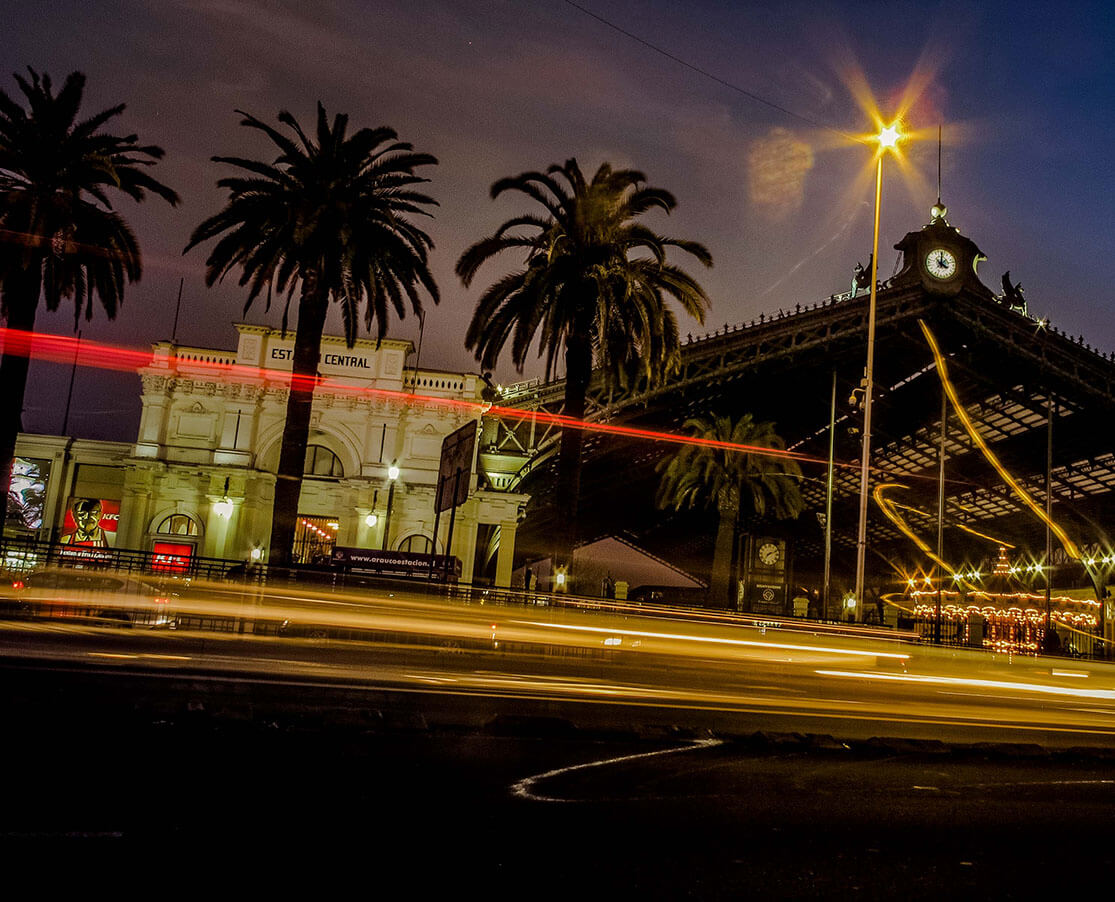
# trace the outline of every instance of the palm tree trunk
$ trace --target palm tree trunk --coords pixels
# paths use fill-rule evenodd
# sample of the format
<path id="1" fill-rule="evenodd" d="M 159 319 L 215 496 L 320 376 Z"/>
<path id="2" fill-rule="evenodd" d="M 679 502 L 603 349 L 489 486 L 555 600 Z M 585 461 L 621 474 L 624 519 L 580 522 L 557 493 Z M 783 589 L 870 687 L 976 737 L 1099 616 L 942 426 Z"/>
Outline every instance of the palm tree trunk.
<path id="1" fill-rule="evenodd" d="M 273 509 L 269 554 L 270 566 L 286 567 L 290 565 L 296 528 L 314 389 L 317 380 L 321 341 L 327 310 L 326 298 L 320 294 L 317 273 L 304 273 L 299 305 L 291 381 L 278 468 Z"/>
<path id="2" fill-rule="evenodd" d="M 16 442 L 22 427 L 22 412 L 30 358 L 22 342 L 10 338 L 5 341 L 4 352 L 0 362 L 0 459 L 0 486 L 3 502 L 0 506 L 0 539 L 3 536 Z M 39 281 L 33 274 L 25 277 L 27 284 L 21 298 L 13 289 L 14 278 L 8 282 L 9 308 L 6 326 L 10 329 L 33 333 L 38 301 Z"/>
<path id="3" fill-rule="evenodd" d="M 575 427 L 563 426 L 559 452 L 557 509 L 558 518 L 554 549 L 554 565 L 565 568 L 567 575 L 571 576 L 572 555 L 577 539 L 577 520 L 583 439 L 583 429 Z M 567 343 L 565 356 L 566 372 L 563 415 L 578 421 L 584 420 L 587 389 L 592 369 L 592 350 L 590 340 L 582 337 L 570 337 Z"/>
<path id="4" fill-rule="evenodd" d="M 718 500 L 719 518 L 712 572 L 710 580 L 710 603 L 712 607 L 734 608 L 731 590 L 733 557 L 739 508 L 739 491 L 734 491 Z"/>

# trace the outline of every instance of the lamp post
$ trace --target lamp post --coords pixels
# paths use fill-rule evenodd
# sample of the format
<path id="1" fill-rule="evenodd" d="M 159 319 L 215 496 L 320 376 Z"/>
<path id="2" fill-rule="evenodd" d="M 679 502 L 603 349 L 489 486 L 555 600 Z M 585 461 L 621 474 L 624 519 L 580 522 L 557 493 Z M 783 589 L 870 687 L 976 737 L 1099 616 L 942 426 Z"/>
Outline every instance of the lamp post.
<path id="1" fill-rule="evenodd" d="M 384 529 L 381 550 L 388 550 L 389 535 L 391 524 L 391 518 L 395 488 L 396 482 L 400 474 L 399 466 L 393 461 L 388 469 L 389 491 L 384 523 Z"/>
<path id="2" fill-rule="evenodd" d="M 824 551 L 823 590 L 821 609 L 821 619 L 828 619 L 831 588 L 832 510 L 834 479 L 834 462 L 836 407 L 837 374 L 835 368 L 833 374 L 829 432 L 829 450 L 826 491 L 826 503 L 824 533 L 825 546 Z"/>
<path id="3" fill-rule="evenodd" d="M 868 332 L 867 353 L 864 380 L 864 418 L 861 469 L 861 479 L 856 566 L 855 597 L 857 604 L 857 619 L 862 616 L 864 597 L 864 585 L 870 460 L 873 377 L 877 284 L 877 271 L 883 159 L 887 151 L 895 149 L 902 136 L 897 122 L 881 128 L 875 139 L 878 144 L 877 152 L 873 237 L 868 315 Z"/>

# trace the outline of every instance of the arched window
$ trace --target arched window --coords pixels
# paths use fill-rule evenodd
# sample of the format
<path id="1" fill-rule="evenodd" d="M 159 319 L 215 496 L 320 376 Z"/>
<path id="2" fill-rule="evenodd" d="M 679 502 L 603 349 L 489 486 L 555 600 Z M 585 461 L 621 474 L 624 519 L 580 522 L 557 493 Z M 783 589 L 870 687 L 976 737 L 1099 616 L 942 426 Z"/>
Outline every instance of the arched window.
<path id="1" fill-rule="evenodd" d="M 399 545 L 397 550 L 405 552 L 425 554 L 432 552 L 432 543 L 431 539 L 425 536 L 416 534 L 408 537 Z"/>
<path id="2" fill-rule="evenodd" d="M 342 463 L 336 454 L 324 446 L 312 444 L 307 446 L 304 469 L 304 475 L 309 476 L 340 478 L 344 476 Z"/>
<path id="3" fill-rule="evenodd" d="M 185 514 L 177 513 L 164 518 L 157 527 L 156 533 L 162 535 L 185 536 L 196 536 L 200 534 L 196 521 Z"/>

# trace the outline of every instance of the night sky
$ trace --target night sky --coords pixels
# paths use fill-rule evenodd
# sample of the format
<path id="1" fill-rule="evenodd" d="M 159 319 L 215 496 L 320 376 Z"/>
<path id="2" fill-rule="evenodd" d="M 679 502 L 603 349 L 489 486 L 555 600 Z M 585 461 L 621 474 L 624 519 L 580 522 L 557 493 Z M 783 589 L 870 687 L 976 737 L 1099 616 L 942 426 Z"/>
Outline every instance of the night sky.
<path id="1" fill-rule="evenodd" d="M 862 79 L 889 112 L 916 72 L 925 84 L 907 117 L 913 126 L 932 130 L 944 123 L 943 194 L 951 221 L 983 249 L 982 281 L 997 292 L 1005 269 L 1023 286 L 1031 311 L 1105 352 L 1115 349 L 1110 276 L 1114 252 L 1115 26 L 1104 4 L 997 2 L 693 2 L 582 0 L 585 8 L 711 75 L 700 74 L 602 23 L 564 0 L 256 2 L 217 0 L 1 2 L 0 70 L 5 91 L 17 93 L 9 74 L 30 65 L 60 80 L 72 69 L 87 73 L 86 115 L 122 101 L 129 107 L 116 124 L 167 150 L 157 174 L 182 195 L 182 205 L 119 203 L 142 243 L 145 273 L 113 323 L 99 311 L 82 327 L 86 336 L 137 348 L 171 337 L 179 279 L 184 279 L 179 343 L 231 349 L 237 319 L 279 325 L 279 311 L 242 313 L 243 294 L 233 281 L 207 291 L 202 278 L 207 247 L 181 255 L 192 228 L 224 203 L 214 182 L 229 169 L 209 161 L 213 154 L 264 156 L 271 152 L 265 137 L 239 126 L 236 107 L 270 120 L 284 107 L 309 123 L 319 98 L 330 112 L 348 112 L 355 126 L 389 125 L 418 149 L 439 157 L 428 191 L 441 203 L 428 227 L 443 303 L 427 314 L 422 366 L 477 371 L 460 340 L 479 291 L 517 261 L 489 266 L 466 293 L 452 272 L 462 249 L 524 207 L 521 198 L 488 198 L 493 180 L 574 157 L 590 172 L 605 160 L 639 169 L 679 199 L 674 215 L 649 220 L 660 233 L 703 241 L 716 264 L 701 276 L 714 305 L 705 327 L 683 321 L 682 332 L 702 333 L 847 290 L 854 265 L 870 253 L 872 190 L 869 151 L 840 137 L 871 128 L 850 87 Z M 924 224 L 936 197 L 937 147 L 934 139 L 908 148 L 914 179 L 887 164 L 881 229 L 880 278 L 891 276 L 901 235 Z M 135 376 L 81 373 L 69 423 L 77 436 L 131 440 L 139 418 L 139 384 Z M 68 368 L 36 364 L 26 398 L 25 429 L 55 433 L 61 424 Z M 72 332 L 72 309 L 38 318 L 41 331 Z M 417 322 L 412 318 L 393 327 L 392 337 L 417 338 Z M 518 378 L 509 363 L 495 373 L 503 383 Z"/>

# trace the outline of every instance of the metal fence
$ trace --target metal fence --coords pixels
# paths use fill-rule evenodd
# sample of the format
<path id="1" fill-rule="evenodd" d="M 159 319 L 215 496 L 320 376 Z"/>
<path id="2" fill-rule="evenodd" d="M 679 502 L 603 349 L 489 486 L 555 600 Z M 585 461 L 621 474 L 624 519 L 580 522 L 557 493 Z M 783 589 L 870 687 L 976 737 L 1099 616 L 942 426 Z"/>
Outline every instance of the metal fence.
<path id="1" fill-rule="evenodd" d="M 1056 630 L 1056 639 L 1048 642 L 1044 625 L 1027 621 L 1015 624 L 993 623 L 984 617 L 971 617 L 960 621 L 942 618 L 938 639 L 936 618 L 930 617 L 919 617 L 913 620 L 914 630 L 923 642 L 955 647 L 967 647 L 1014 654 L 1049 655 L 1073 658 L 1108 659 L 1113 649 L 1101 636 L 1073 628 L 1062 627 Z"/>
<path id="2" fill-rule="evenodd" d="M 146 551 L 79 546 L 16 539 L 0 542 L 0 574 L 9 579 L 48 568 L 61 567 L 77 570 L 161 577 L 181 577 L 218 580 L 241 574 L 248 569 L 243 562 L 195 557 L 186 557 Z M 262 579 L 262 572 L 253 575 Z"/>

